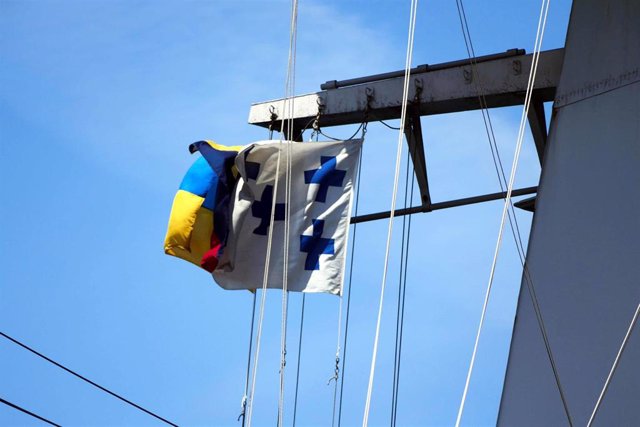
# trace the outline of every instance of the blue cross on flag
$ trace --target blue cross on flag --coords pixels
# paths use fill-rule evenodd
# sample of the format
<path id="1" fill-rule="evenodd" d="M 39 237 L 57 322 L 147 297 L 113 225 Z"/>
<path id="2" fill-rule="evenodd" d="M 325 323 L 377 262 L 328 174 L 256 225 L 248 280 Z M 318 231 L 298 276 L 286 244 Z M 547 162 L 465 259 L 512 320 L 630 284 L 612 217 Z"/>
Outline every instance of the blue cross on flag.
<path id="1" fill-rule="evenodd" d="M 282 289 L 285 267 L 288 272 L 288 291 L 341 293 L 344 273 L 353 184 L 363 140 L 350 140 L 334 142 L 309 142 L 305 143 L 264 141 L 249 145 L 236 156 L 236 164 L 240 177 L 234 193 L 228 242 L 223 255 L 213 275 L 216 282 L 226 289 L 257 289 L 262 287 L 269 234 L 272 233 L 272 247 L 267 287 Z M 285 177 L 288 152 L 291 156 L 291 193 L 288 201 L 285 195 Z M 285 242 L 285 214 L 288 210 L 290 214 L 289 227 L 289 240 Z M 288 246 L 289 259 L 287 263 L 284 256 L 285 246 Z M 276 175 L 279 152 L 280 166 Z"/>

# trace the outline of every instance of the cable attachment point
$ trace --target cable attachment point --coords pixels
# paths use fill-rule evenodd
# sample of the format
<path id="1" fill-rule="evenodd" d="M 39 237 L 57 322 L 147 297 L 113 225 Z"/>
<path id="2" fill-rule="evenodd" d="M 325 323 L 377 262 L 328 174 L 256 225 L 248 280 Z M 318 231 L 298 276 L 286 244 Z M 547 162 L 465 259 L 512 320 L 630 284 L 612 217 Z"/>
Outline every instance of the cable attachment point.
<path id="1" fill-rule="evenodd" d="M 331 381 L 334 380 L 335 380 L 337 384 L 338 381 L 340 370 L 339 366 L 340 362 L 339 351 L 336 355 L 335 365 L 335 369 L 334 374 L 331 378 L 329 378 L 327 385 L 330 385 Z"/>
<path id="2" fill-rule="evenodd" d="M 363 140 L 367 131 L 367 127 L 369 119 L 369 114 L 371 110 L 371 104 L 374 98 L 374 89 L 370 87 L 366 87 L 365 90 L 366 98 L 366 102 L 362 126 L 362 133 L 361 137 Z"/>
<path id="3" fill-rule="evenodd" d="M 244 395 L 242 399 L 241 406 L 241 412 L 237 419 L 237 421 L 240 421 L 240 419 L 244 418 L 246 413 L 247 399 L 247 395 Z"/>
<path id="4" fill-rule="evenodd" d="M 368 121 L 369 112 L 371 111 L 371 102 L 373 101 L 374 97 L 374 89 L 370 87 L 366 87 L 365 90 L 366 98 L 366 102 L 364 114 L 364 122 Z"/>
<path id="5" fill-rule="evenodd" d="M 315 135 L 317 137 L 320 132 L 320 119 L 323 112 L 325 108 L 324 99 L 320 96 L 318 96 L 316 100 L 317 106 L 318 107 L 316 116 L 312 125 L 313 130 L 310 138 L 312 141 Z"/>
<path id="6" fill-rule="evenodd" d="M 413 100 L 414 105 L 418 105 L 420 101 L 421 95 L 423 91 L 423 81 L 419 78 L 414 79 L 415 93 Z"/>
<path id="7" fill-rule="evenodd" d="M 282 359 L 279 373 L 282 373 L 284 370 L 286 366 L 286 359 L 287 353 L 286 346 L 282 354 Z"/>
<path id="8" fill-rule="evenodd" d="M 270 122 L 268 127 L 269 133 L 269 139 L 272 139 L 272 137 L 274 125 L 278 117 L 277 111 L 275 107 L 272 105 L 269 106 L 270 118 Z"/>

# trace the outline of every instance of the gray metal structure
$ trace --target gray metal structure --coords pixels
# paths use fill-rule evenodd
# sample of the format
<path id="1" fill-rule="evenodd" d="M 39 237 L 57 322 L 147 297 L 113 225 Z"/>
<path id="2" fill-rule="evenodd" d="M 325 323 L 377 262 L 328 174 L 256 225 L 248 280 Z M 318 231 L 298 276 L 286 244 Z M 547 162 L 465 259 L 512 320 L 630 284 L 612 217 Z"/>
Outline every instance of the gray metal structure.
<path id="1" fill-rule="evenodd" d="M 542 168 L 541 186 L 515 190 L 513 195 L 539 194 L 515 205 L 535 213 L 526 261 L 536 291 L 549 338 L 574 425 L 586 425 L 640 297 L 640 0 L 579 0 L 574 2 L 565 49 L 542 51 L 528 119 Z M 516 49 L 475 59 L 475 71 L 468 60 L 418 67 L 411 71 L 409 120 L 405 130 L 423 205 L 398 211 L 396 215 L 424 212 L 503 198 L 504 192 L 444 202 L 432 202 L 429 192 L 426 161 L 420 121 L 421 116 L 479 109 L 481 92 L 489 108 L 523 104 L 532 55 Z M 521 286 L 498 422 L 499 426 L 562 426 L 568 424 L 525 282 Z M 403 73 L 394 72 L 343 81 L 327 81 L 319 92 L 295 97 L 292 121 L 296 138 L 316 120 L 323 127 L 399 118 L 402 99 Z M 640 427 L 640 331 L 634 331 L 593 425 Z M 285 102 L 281 99 L 252 104 L 248 123 L 279 129 Z M 549 137 L 542 103 L 555 101 Z M 389 211 L 352 218 L 353 223 L 389 217 Z"/>
<path id="2" fill-rule="evenodd" d="M 573 4 L 566 42 L 564 62 L 554 107 L 527 255 L 527 264 L 533 280 L 566 399 L 575 426 L 586 426 L 640 298 L 640 0 L 579 0 Z M 498 422 L 498 426 L 559 426 L 568 425 L 527 289 L 522 282 Z M 594 422 L 594 426 L 640 426 L 640 332 L 637 327 L 630 339 Z"/>
<path id="3" fill-rule="evenodd" d="M 420 66 L 412 70 L 409 94 L 411 100 L 405 132 L 423 205 L 406 211 L 397 211 L 395 215 L 422 212 L 504 198 L 502 193 L 483 195 L 463 199 L 433 203 L 430 196 L 420 116 L 481 109 L 480 94 L 488 108 L 523 105 L 532 57 L 521 49 L 512 49 L 503 53 L 474 58 L 472 67 L 469 59 L 440 64 Z M 282 119 L 292 121 L 294 139 L 301 139 L 301 133 L 315 122 L 321 127 L 325 127 L 400 118 L 404 70 L 343 81 L 329 81 L 321 86 L 326 89 L 319 92 L 295 97 L 292 116 L 282 115 L 285 111 L 283 99 L 256 103 L 250 107 L 249 124 L 280 129 Z M 541 163 L 547 136 L 543 102 L 553 101 L 559 80 L 563 56 L 563 48 L 541 52 L 532 98 L 532 104 L 528 117 L 539 159 Z M 388 217 L 388 211 L 354 218 L 351 222 L 360 222 Z M 513 195 L 534 194 L 536 187 L 516 190 Z"/>

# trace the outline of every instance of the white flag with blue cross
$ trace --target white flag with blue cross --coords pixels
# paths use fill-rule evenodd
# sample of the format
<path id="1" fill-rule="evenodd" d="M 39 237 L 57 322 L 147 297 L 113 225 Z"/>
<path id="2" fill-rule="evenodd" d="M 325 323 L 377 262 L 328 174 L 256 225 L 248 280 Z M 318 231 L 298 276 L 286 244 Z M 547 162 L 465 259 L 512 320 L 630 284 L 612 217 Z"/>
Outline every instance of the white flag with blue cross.
<path id="1" fill-rule="evenodd" d="M 284 243 L 288 244 L 288 274 L 287 287 L 289 291 L 324 292 L 340 295 L 342 291 L 353 188 L 362 142 L 358 140 L 296 143 L 267 141 L 252 144 L 239 152 L 235 162 L 240 177 L 233 196 L 229 238 L 221 259 L 213 275 L 216 282 L 225 289 L 260 289 L 263 282 L 270 223 L 273 213 L 273 234 L 267 287 L 282 289 L 285 268 Z M 285 194 L 287 157 L 290 151 L 291 193 L 288 202 Z M 288 242 L 284 242 L 287 202 L 290 214 Z M 277 177 L 278 150 L 280 153 L 280 166 Z"/>

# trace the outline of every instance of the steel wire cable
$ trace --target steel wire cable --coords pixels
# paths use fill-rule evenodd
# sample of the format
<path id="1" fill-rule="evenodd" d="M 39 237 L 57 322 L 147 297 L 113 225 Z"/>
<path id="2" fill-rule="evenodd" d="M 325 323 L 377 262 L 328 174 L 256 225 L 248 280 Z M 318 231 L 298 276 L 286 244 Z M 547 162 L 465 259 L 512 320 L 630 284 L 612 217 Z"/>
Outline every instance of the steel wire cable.
<path id="1" fill-rule="evenodd" d="M 251 363 L 252 347 L 254 331 L 256 304 L 257 290 L 253 292 L 252 312 L 250 332 L 246 374 L 245 385 L 244 393 L 241 405 L 241 409 L 242 411 L 238 419 L 242 418 L 242 427 L 244 427 L 246 419 L 245 414 L 246 416 L 247 395 L 249 386 L 250 374 Z"/>
<path id="2" fill-rule="evenodd" d="M 611 381 L 619 363 L 621 357 L 624 351 L 637 320 L 640 313 L 640 304 L 638 304 L 633 317 L 623 340 L 615 358 L 612 366 L 606 379 L 600 394 L 587 424 L 587 427 L 591 426 L 594 420 L 602 402 L 609 387 Z"/>
<path id="3" fill-rule="evenodd" d="M 293 427 L 295 427 L 296 423 L 297 410 L 298 396 L 300 376 L 301 354 L 303 334 L 304 319 L 306 294 L 302 293 L 301 313 L 298 344 L 297 364 L 296 375 L 296 381 L 294 399 L 293 418 L 292 423 Z"/>
<path id="4" fill-rule="evenodd" d="M 391 414 L 390 425 L 394 426 L 395 413 L 396 409 L 396 392 L 397 382 L 398 346 L 400 315 L 400 309 L 402 289 L 402 280 L 404 267 L 406 223 L 406 216 L 403 216 L 402 223 L 402 233 L 399 274 L 398 285 L 398 294 L 396 312 L 396 322 L 394 356 L 391 407 Z M 405 189 L 403 209 L 407 209 L 408 188 L 410 164 L 410 158 L 409 153 L 407 153 L 405 180 L 404 191 Z"/>
<path id="5" fill-rule="evenodd" d="M 266 300 L 266 294 L 269 272 L 273 236 L 273 232 L 280 172 L 281 153 L 282 151 L 279 147 L 277 155 L 277 161 L 269 227 L 265 260 L 265 267 L 263 276 L 262 293 L 257 335 L 250 397 L 248 401 L 247 426 L 251 426 L 253 411 L 253 405 L 257 375 Z M 287 119 L 287 105 L 293 112 L 293 104 L 294 100 L 293 93 L 295 86 L 295 61 L 297 45 L 297 24 L 298 0 L 292 0 L 289 40 L 289 46 L 287 70 L 285 85 L 285 97 L 283 107 L 283 115 L 281 122 L 280 134 L 284 135 L 284 126 L 285 120 L 289 119 L 288 134 L 292 140 L 293 124 L 292 113 Z M 286 266 L 283 281 L 281 340 L 281 359 L 280 380 L 277 422 L 279 426 L 283 422 L 284 406 L 284 368 L 286 353 L 286 307 L 287 303 L 286 278 L 288 266 Z M 289 165 L 291 160 L 289 143 L 287 147 L 286 159 L 287 163 L 287 177 L 285 177 L 286 194 L 288 198 L 289 176 Z M 285 258 L 288 257 L 287 250 L 287 244 L 285 244 Z M 289 228 L 287 223 L 284 228 Z"/>
<path id="6" fill-rule="evenodd" d="M 394 370 L 392 387 L 391 414 L 391 420 L 390 424 L 392 427 L 396 425 L 399 388 L 401 357 L 401 348 L 404 320 L 404 313 L 406 289 L 407 266 L 409 251 L 409 245 L 411 218 L 412 215 L 403 216 L 401 249 L 398 294 L 396 324 L 394 358 Z M 406 210 L 408 203 L 412 206 L 415 179 L 411 179 L 411 189 L 409 197 L 410 153 L 407 153 L 405 184 L 404 207 Z"/>
<path id="7" fill-rule="evenodd" d="M 341 423 L 343 397 L 344 385 L 344 379 L 346 367 L 349 324 L 350 314 L 351 299 L 354 259 L 356 244 L 356 239 L 357 223 L 353 225 L 353 232 L 350 259 L 349 276 L 347 290 L 347 304 L 345 318 L 345 328 L 343 349 L 342 356 L 342 366 L 340 382 L 340 388 L 338 410 L 338 427 L 340 427 Z M 360 181 L 362 162 L 362 154 L 364 147 L 360 150 L 357 172 L 356 186 L 355 205 L 354 209 L 355 211 L 354 215 L 357 216 L 358 211 L 360 188 Z"/>
<path id="8" fill-rule="evenodd" d="M 177 424 L 170 421 L 143 407 L 106 388 L 65 366 L 48 357 L 18 340 L 0 331 L 0 335 L 27 350 L 54 365 L 62 369 L 68 373 L 80 379 L 105 392 L 135 408 L 146 413 L 163 422 L 169 425 L 177 427 Z"/>
<path id="9" fill-rule="evenodd" d="M 407 237 L 404 275 L 403 279 L 404 287 L 402 295 L 400 327 L 398 345 L 398 355 L 397 378 L 395 401 L 394 416 L 393 425 L 396 426 L 398 400 L 400 379 L 401 360 L 403 339 L 404 321 L 404 315 L 406 295 L 407 272 L 409 256 L 409 248 L 411 232 L 412 215 L 409 214 L 407 230 Z M 412 182 L 411 191 L 411 200 L 413 200 L 414 182 Z"/>
<path id="10" fill-rule="evenodd" d="M 519 157 L 524 137 L 525 121 L 528 114 L 539 58 L 549 8 L 550 0 L 542 0 L 541 8 L 535 42 L 531 68 L 528 79 L 523 111 L 522 112 L 514 156 L 504 205 L 502 213 L 501 222 L 495 249 L 481 315 L 475 340 L 464 389 L 456 421 L 456 427 L 460 425 L 461 420 L 465 404 L 470 381 L 474 366 L 480 337 L 486 314 L 497 262 L 498 256 L 501 246 L 504 227 L 508 211 L 508 207 L 511 202 L 511 196 L 518 164 Z M 561 390 L 561 397 L 563 398 L 564 408 L 567 415 L 569 424 L 572 425 L 572 421 Z"/>
<path id="11" fill-rule="evenodd" d="M 514 206 L 510 201 L 507 213 L 511 231 L 515 242 L 520 262 L 523 268 L 525 284 L 532 302 L 537 322 L 542 335 L 544 346 L 553 372 L 554 378 L 569 424 L 572 426 L 572 422 L 567 402 L 560 379 L 543 318 L 539 302 L 537 297 L 533 280 L 526 261 L 526 254 Z M 506 176 L 499 152 L 483 87 L 481 78 L 477 72 L 477 63 L 475 59 L 475 52 L 462 0 L 456 0 L 456 5 L 467 52 L 474 76 L 473 80 L 477 90 L 479 102 L 492 156 L 500 187 L 503 193 L 507 184 Z"/>
<path id="12" fill-rule="evenodd" d="M 24 413 L 43 422 L 53 426 L 60 427 L 62 427 L 60 425 L 43 417 L 28 410 L 20 406 L 10 402 L 0 397 L 0 403 L 2 403 L 6 405 Z"/>
<path id="13" fill-rule="evenodd" d="M 289 44 L 289 53 L 285 91 L 285 111 L 287 104 L 289 108 L 286 149 L 285 190 L 285 196 L 284 241 L 283 253 L 284 265 L 282 283 L 282 305 L 281 328 L 281 350 L 279 403 L 278 408 L 278 426 L 284 425 L 285 381 L 287 331 L 288 301 L 289 243 L 291 214 L 292 158 L 292 148 L 294 127 L 295 75 L 297 48 L 297 34 L 298 0 L 293 0 L 291 4 L 291 16 Z M 284 127 L 284 117 L 281 123 L 281 135 Z M 277 195 L 274 193 L 274 202 Z"/>
<path id="14" fill-rule="evenodd" d="M 395 214 L 402 150 L 404 136 L 402 130 L 400 130 L 398 138 L 393 190 L 391 203 L 385 252 L 385 256 L 379 302 L 371 364 L 367 394 L 363 419 L 363 427 L 367 427 L 369 418 L 375 371 L 378 348 L 385 291 L 390 251 L 393 229 L 393 222 Z M 411 65 L 413 52 L 415 28 L 417 12 L 418 0 L 412 0 L 410 13 L 405 68 L 403 94 L 403 99 L 401 109 L 400 129 L 405 128 L 406 118 Z"/>

